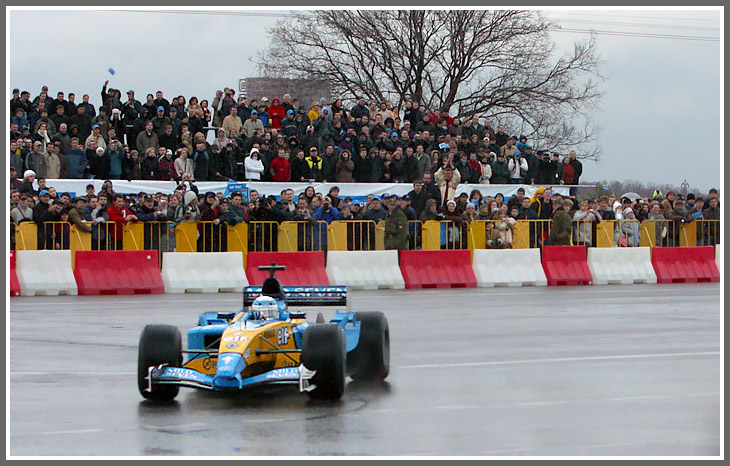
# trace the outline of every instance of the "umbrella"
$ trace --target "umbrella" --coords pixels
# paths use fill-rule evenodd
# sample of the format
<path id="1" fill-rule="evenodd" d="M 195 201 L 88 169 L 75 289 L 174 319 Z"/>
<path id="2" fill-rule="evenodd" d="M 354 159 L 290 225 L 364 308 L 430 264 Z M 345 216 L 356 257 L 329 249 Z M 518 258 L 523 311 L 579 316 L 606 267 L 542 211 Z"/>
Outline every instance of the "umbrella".
<path id="1" fill-rule="evenodd" d="M 629 192 L 622 195 L 621 198 L 628 198 L 632 200 L 633 201 L 637 201 L 635 200 L 641 199 L 641 196 L 638 194 L 634 192 Z"/>

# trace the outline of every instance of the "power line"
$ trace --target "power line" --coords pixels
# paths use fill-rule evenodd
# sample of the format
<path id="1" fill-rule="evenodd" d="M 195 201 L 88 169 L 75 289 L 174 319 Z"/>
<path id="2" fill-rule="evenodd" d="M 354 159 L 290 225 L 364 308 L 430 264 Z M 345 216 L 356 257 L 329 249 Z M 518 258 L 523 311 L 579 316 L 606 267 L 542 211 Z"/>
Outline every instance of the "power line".
<path id="1" fill-rule="evenodd" d="M 556 18 L 552 18 L 552 20 L 562 22 L 589 23 L 593 24 L 616 25 L 632 27 L 661 28 L 659 29 L 681 29 L 686 30 L 709 31 L 720 31 L 720 28 L 712 27 L 685 26 L 677 25 L 652 24 L 644 23 L 631 23 L 612 21 L 601 21 L 572 19 Z"/>
<path id="2" fill-rule="evenodd" d="M 720 22 L 720 19 L 700 18 L 672 17 L 641 16 L 631 15 L 617 15 L 594 13 L 576 13 L 565 11 L 553 10 L 550 12 L 565 15 L 604 17 L 628 18 L 637 19 L 647 19 L 670 20 L 693 21 L 705 21 Z"/>
<path id="3" fill-rule="evenodd" d="M 143 13 L 179 14 L 196 15 L 232 16 L 253 17 L 272 17 L 276 18 L 295 17 L 295 14 L 283 12 L 237 11 L 216 11 L 194 10 L 108 10 L 106 11 Z M 657 34 L 633 32 L 613 31 L 606 31 L 564 28 L 558 27 L 551 29 L 558 32 L 566 32 L 590 34 L 607 35 L 631 37 L 703 41 L 712 41 L 717 42 L 720 38 L 703 36 L 688 36 L 665 34 Z M 618 22 L 604 22 L 604 24 L 625 25 L 629 24 Z M 691 29 L 691 27 L 673 26 L 678 29 Z M 699 28 L 702 30 L 719 30 L 719 28 L 709 28 L 705 29 Z M 580 20 L 564 20 L 562 21 L 567 21 L 580 22 Z M 652 26 L 657 27 L 660 25 L 647 25 L 645 24 L 641 26 Z M 607 16 L 616 16 L 625 17 L 619 15 L 604 15 Z M 590 21 L 593 23 L 602 23 L 599 21 Z M 658 19 L 668 19 L 666 18 L 655 18 Z M 634 22 L 634 25 L 640 25 Z"/>
<path id="4" fill-rule="evenodd" d="M 699 41 L 718 42 L 721 40 L 717 37 L 697 36 L 688 36 L 665 34 L 637 33 L 624 31 L 609 31 L 597 30 L 579 29 L 561 28 L 550 28 L 557 32 L 566 32 L 592 34 L 594 33 L 598 35 L 608 35 L 628 37 L 653 38 L 662 39 L 689 40 Z"/>

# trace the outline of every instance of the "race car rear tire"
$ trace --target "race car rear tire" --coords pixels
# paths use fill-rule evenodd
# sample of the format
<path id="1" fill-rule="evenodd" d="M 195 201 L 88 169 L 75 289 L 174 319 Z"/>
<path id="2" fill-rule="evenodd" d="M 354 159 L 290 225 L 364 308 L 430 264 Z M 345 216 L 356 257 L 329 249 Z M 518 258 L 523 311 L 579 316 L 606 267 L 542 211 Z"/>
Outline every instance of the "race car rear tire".
<path id="1" fill-rule="evenodd" d="M 355 319 L 361 323 L 358 345 L 347 356 L 348 372 L 354 381 L 366 381 L 383 380 L 388 376 L 390 360 L 389 329 L 387 320 L 383 312 L 376 311 L 372 312 L 355 312 Z"/>
<path id="2" fill-rule="evenodd" d="M 151 392 L 147 390 L 148 386 L 148 367 L 163 364 L 178 367 L 182 365 L 182 338 L 179 329 L 175 326 L 160 324 L 150 324 L 145 326 L 139 341 L 138 364 L 138 387 L 141 394 L 144 398 L 157 401 L 169 401 L 175 398 L 179 391 L 179 386 L 169 385 L 153 384 Z"/>
<path id="3" fill-rule="evenodd" d="M 309 382 L 316 386 L 313 390 L 306 392 L 309 397 L 315 399 L 337 400 L 341 398 L 344 392 L 346 364 L 346 348 L 344 331 L 337 324 L 317 324 L 308 326 L 302 334 L 302 345 L 301 362 L 306 368 L 316 372 Z"/>

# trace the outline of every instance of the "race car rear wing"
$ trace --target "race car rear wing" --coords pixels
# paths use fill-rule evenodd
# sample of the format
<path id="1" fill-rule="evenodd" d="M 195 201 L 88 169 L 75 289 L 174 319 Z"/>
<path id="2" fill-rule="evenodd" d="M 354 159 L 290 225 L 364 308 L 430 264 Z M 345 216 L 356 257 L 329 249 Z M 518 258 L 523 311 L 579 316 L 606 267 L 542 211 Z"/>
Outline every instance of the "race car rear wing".
<path id="1" fill-rule="evenodd" d="M 282 286 L 281 288 L 288 306 L 347 306 L 347 286 Z M 243 289 L 243 303 L 244 307 L 250 306 L 256 298 L 262 294 L 262 286 L 250 286 Z"/>

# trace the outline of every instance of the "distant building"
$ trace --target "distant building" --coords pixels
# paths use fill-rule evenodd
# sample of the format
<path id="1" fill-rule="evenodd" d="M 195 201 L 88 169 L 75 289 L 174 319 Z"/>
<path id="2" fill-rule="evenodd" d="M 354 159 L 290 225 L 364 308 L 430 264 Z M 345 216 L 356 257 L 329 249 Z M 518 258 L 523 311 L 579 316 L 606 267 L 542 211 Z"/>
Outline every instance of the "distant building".
<path id="1" fill-rule="evenodd" d="M 268 97 L 270 104 L 274 97 L 282 99 L 283 95 L 288 93 L 293 98 L 298 98 L 300 106 L 309 109 L 313 101 L 319 101 L 323 96 L 329 104 L 332 99 L 332 90 L 329 82 L 320 80 L 279 78 L 267 77 L 256 77 L 254 78 L 246 78 L 243 83 L 246 89 L 240 89 L 240 94 L 245 96 L 249 99 L 256 99 L 259 101 L 264 97 Z"/>

